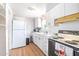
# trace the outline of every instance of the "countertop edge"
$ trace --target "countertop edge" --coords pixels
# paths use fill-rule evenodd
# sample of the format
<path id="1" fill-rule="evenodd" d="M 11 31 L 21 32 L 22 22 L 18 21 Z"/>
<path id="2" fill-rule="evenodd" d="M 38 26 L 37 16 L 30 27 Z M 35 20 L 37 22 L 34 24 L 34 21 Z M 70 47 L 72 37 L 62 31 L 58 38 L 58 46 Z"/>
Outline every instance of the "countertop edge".
<path id="1" fill-rule="evenodd" d="M 74 45 L 72 45 L 63 41 L 64 42 L 57 40 L 59 39 L 54 39 L 48 38 L 54 41 L 62 44 L 72 48 L 75 50 L 78 50 L 79 52 L 79 47 L 77 47 Z"/>

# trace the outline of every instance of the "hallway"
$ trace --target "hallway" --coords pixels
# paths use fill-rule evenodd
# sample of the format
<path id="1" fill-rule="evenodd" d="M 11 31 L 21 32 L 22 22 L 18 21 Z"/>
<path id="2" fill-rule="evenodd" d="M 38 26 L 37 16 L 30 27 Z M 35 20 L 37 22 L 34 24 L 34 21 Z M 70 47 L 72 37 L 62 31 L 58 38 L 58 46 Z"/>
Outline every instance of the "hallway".
<path id="1" fill-rule="evenodd" d="M 24 47 L 20 48 L 18 48 L 10 50 L 10 56 L 45 56 L 45 55 L 34 43 L 30 43 L 30 44 Z"/>

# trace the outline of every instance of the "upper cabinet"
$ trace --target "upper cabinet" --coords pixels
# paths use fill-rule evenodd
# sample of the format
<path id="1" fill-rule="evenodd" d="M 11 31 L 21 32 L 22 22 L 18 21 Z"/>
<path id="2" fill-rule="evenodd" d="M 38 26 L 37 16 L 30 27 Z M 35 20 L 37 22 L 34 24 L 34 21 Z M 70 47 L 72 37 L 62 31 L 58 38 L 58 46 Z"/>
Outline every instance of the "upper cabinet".
<path id="1" fill-rule="evenodd" d="M 5 30 L 6 32 L 5 23 L 6 23 L 5 16 L 5 9 L 3 5 L 3 4 L 0 3 L 0 54 L 1 56 L 5 56 L 6 54 L 6 33 Z"/>
<path id="2" fill-rule="evenodd" d="M 79 3 L 65 3 L 64 6 L 64 12 L 65 16 L 68 15 L 69 15 L 79 12 Z"/>
<path id="3" fill-rule="evenodd" d="M 60 4 L 58 5 L 53 9 L 53 13 L 52 14 L 54 15 L 51 15 L 55 18 L 54 19 L 64 16 L 64 4 Z"/>
<path id="4" fill-rule="evenodd" d="M 5 26 L 5 9 L 3 5 L 1 3 L 0 5 L 0 26 Z"/>
<path id="5" fill-rule="evenodd" d="M 0 16 L 3 16 L 4 18 L 5 14 L 5 10 L 4 5 L 0 4 Z"/>
<path id="6" fill-rule="evenodd" d="M 53 8 L 49 11 L 46 13 L 53 19 L 54 19 L 64 16 L 64 3 L 60 3 L 62 4 L 58 4 Z"/>
<path id="7" fill-rule="evenodd" d="M 73 14 L 62 17 L 59 18 L 55 20 L 55 23 L 56 25 L 67 22 L 79 20 L 79 13 L 75 13 Z"/>
<path id="8" fill-rule="evenodd" d="M 59 3 L 61 4 L 58 4 L 48 12 L 47 13 L 49 16 L 49 20 L 47 20 L 47 25 L 50 29 L 51 25 L 54 25 L 55 18 L 56 19 L 64 16 L 64 3 Z"/>
<path id="9" fill-rule="evenodd" d="M 55 25 L 57 25 L 63 23 L 72 21 L 79 20 L 79 4 L 77 3 L 66 3 L 63 5 L 64 9 L 64 14 L 63 12 L 64 16 L 63 14 L 62 16 L 58 18 L 59 17 L 55 18 L 55 23 L 54 21 Z M 60 12 L 60 16 L 62 14 L 61 10 Z M 59 8 L 58 10 L 60 10 Z M 62 9 L 62 11 L 63 11 L 63 10 Z"/>

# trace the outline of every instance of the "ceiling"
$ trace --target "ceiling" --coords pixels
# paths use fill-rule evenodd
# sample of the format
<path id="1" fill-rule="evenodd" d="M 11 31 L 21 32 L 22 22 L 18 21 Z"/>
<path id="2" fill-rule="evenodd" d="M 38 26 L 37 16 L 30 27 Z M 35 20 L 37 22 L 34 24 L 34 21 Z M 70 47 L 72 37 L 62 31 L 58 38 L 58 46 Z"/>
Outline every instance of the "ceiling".
<path id="1" fill-rule="evenodd" d="M 58 3 L 10 3 L 10 6 L 12 10 L 14 15 L 16 16 L 25 17 L 39 17 L 47 12 L 51 9 L 55 7 L 57 4 Z"/>

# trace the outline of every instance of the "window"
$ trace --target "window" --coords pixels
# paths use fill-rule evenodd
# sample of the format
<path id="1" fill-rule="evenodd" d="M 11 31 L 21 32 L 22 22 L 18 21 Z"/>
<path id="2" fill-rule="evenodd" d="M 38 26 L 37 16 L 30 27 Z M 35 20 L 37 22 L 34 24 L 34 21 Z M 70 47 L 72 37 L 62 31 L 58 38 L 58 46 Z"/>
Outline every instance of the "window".
<path id="1" fill-rule="evenodd" d="M 38 18 L 38 27 L 42 27 L 42 22 L 40 18 Z"/>
<path id="2" fill-rule="evenodd" d="M 46 23 L 46 20 L 42 20 L 42 27 L 45 27 Z"/>

